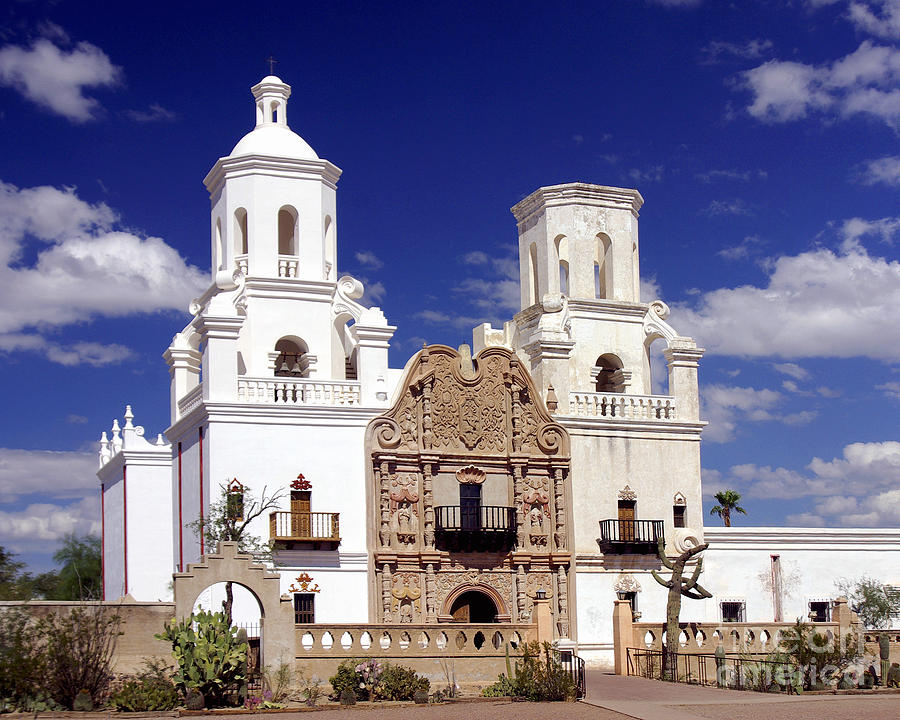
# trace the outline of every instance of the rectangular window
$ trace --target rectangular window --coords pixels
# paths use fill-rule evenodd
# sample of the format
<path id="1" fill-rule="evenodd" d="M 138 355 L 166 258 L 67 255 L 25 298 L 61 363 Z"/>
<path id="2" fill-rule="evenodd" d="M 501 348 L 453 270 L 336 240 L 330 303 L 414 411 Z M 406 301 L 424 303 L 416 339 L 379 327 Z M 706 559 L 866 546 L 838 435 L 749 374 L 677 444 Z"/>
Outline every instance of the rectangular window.
<path id="1" fill-rule="evenodd" d="M 685 512 L 686 508 L 682 505 L 673 505 L 674 523 L 674 528 L 685 528 Z"/>
<path id="2" fill-rule="evenodd" d="M 722 622 L 746 622 L 745 601 L 721 601 Z"/>
<path id="3" fill-rule="evenodd" d="M 315 593 L 294 593 L 294 611 L 296 624 L 310 624 L 315 622 Z"/>
<path id="4" fill-rule="evenodd" d="M 481 526 L 481 515 L 482 489 L 480 484 L 460 484 L 459 488 L 460 498 L 460 518 L 462 530 L 475 531 L 480 530 Z"/>
<path id="5" fill-rule="evenodd" d="M 809 602 L 809 619 L 813 622 L 829 622 L 831 619 L 830 602 L 826 600 L 814 600 Z"/>
<path id="6" fill-rule="evenodd" d="M 637 592 L 625 592 L 625 599 L 628 600 L 633 614 L 638 611 L 638 596 Z"/>

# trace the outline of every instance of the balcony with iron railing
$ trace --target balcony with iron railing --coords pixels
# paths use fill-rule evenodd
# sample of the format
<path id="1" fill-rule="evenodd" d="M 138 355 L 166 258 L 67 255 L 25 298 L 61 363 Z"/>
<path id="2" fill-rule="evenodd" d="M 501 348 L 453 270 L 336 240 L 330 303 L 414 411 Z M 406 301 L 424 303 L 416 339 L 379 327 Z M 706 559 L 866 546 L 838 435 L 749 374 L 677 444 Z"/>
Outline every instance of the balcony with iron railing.
<path id="1" fill-rule="evenodd" d="M 459 505 L 455 506 L 436 506 L 435 511 L 435 528 L 439 545 L 446 549 L 459 551 L 472 550 L 499 550 L 509 547 L 515 538 L 516 525 L 515 508 L 504 506 Z"/>
<path id="2" fill-rule="evenodd" d="M 659 540 L 664 537 L 664 522 L 660 520 L 628 520 L 608 519 L 600 521 L 600 536 L 598 540 L 601 551 L 605 553 L 628 554 L 656 554 Z"/>
<path id="3" fill-rule="evenodd" d="M 292 546 L 300 544 L 309 545 L 315 545 L 325 549 L 338 547 L 340 540 L 339 513 L 274 511 L 270 513 L 270 539 L 284 546 Z"/>

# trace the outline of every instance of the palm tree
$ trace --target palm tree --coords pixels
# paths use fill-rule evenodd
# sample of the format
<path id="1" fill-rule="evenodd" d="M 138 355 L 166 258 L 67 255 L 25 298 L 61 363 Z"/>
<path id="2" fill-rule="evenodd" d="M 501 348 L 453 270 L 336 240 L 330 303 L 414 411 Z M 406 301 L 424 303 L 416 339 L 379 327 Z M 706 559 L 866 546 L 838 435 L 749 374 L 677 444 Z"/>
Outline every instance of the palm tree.
<path id="1" fill-rule="evenodd" d="M 717 493 L 713 496 L 719 504 L 711 508 L 710 514 L 719 516 L 723 521 L 726 527 L 731 527 L 731 515 L 732 511 L 743 514 L 747 514 L 745 509 L 738 505 L 742 495 L 732 490 L 725 490 Z"/>

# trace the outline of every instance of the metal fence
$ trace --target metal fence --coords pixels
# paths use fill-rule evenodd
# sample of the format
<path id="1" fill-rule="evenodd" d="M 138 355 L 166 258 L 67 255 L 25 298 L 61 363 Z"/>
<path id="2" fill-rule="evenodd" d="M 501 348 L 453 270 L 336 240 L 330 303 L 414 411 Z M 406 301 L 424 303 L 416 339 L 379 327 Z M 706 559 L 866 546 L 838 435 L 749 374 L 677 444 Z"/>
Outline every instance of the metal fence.
<path id="1" fill-rule="evenodd" d="M 579 657 L 569 650 L 558 651 L 558 658 L 563 667 L 572 678 L 575 685 L 577 699 L 581 699 L 585 697 L 586 692 L 585 675 L 585 663 L 583 659 Z"/>
<path id="2" fill-rule="evenodd" d="M 763 692 L 784 692 L 790 694 L 802 683 L 802 670 L 790 663 L 747 657 L 718 657 L 713 654 L 691 654 L 639 648 L 627 648 L 628 674 L 651 679 L 701 685 L 714 685 L 725 688 Z"/>

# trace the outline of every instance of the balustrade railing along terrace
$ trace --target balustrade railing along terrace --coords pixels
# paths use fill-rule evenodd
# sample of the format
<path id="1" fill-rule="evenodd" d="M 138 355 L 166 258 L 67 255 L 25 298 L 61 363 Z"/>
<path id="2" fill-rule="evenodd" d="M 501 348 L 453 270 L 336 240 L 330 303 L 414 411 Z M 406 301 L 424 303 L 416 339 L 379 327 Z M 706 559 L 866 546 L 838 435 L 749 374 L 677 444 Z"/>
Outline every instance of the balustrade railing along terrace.
<path id="1" fill-rule="evenodd" d="M 670 396 L 636 395 L 616 393 L 584 392 L 572 391 L 569 396 L 570 415 L 581 417 L 601 418 L 620 421 L 674 421 L 676 417 L 676 409 L 675 398 Z"/>
<path id="2" fill-rule="evenodd" d="M 286 378 L 247 378 L 243 377 L 238 379 L 238 403 L 308 406 L 314 405 L 333 406 L 359 406 L 361 401 L 360 383 L 356 381 L 332 381 Z"/>

